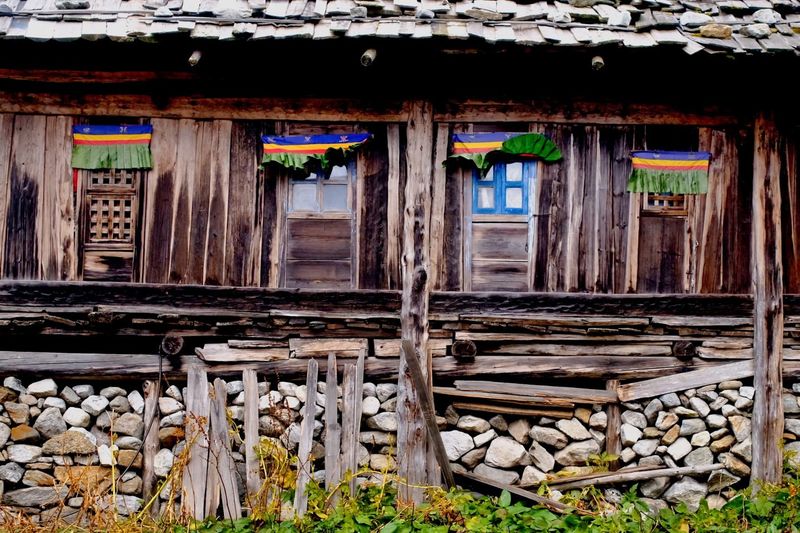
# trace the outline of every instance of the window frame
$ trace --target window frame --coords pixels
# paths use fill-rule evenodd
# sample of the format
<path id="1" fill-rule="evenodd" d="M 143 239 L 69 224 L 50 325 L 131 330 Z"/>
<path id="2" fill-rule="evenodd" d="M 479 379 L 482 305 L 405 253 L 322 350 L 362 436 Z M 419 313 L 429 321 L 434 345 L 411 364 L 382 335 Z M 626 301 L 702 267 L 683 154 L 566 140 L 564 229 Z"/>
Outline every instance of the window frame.
<path id="1" fill-rule="evenodd" d="M 309 173 L 308 177 L 301 179 L 296 176 L 288 176 L 288 194 L 286 210 L 288 218 L 326 218 L 349 219 L 354 217 L 355 203 L 353 196 L 357 170 L 355 161 L 349 161 L 343 166 L 346 170 L 347 174 L 344 179 L 336 179 L 332 181 L 318 172 Z M 315 184 L 316 190 L 316 198 L 317 210 L 295 209 L 293 205 L 294 201 L 294 186 L 299 183 Z M 325 185 L 346 185 L 346 210 L 323 210 Z M 313 181 L 309 179 L 311 173 L 317 175 Z"/>
<path id="2" fill-rule="evenodd" d="M 504 216 L 508 215 L 529 216 L 529 202 L 531 182 L 535 180 L 537 165 L 535 160 L 523 161 L 500 162 L 493 165 L 490 170 L 492 177 L 491 181 L 484 180 L 479 169 L 474 170 L 472 180 L 472 215 L 495 215 Z M 510 189 L 522 189 L 522 207 L 518 208 L 507 207 L 506 200 L 506 192 Z M 488 208 L 478 206 L 480 189 L 494 188 L 494 207 Z M 507 165 L 521 163 L 522 179 L 518 181 L 508 181 L 507 176 Z"/>
<path id="3" fill-rule="evenodd" d="M 645 192 L 641 193 L 641 205 L 640 214 L 644 216 L 684 217 L 688 215 L 688 206 L 687 195 L 682 194 L 664 193 L 655 193 Z M 659 205 L 649 203 L 651 198 L 654 198 L 658 201 L 667 202 L 680 202 L 679 206 L 666 203 Z"/>

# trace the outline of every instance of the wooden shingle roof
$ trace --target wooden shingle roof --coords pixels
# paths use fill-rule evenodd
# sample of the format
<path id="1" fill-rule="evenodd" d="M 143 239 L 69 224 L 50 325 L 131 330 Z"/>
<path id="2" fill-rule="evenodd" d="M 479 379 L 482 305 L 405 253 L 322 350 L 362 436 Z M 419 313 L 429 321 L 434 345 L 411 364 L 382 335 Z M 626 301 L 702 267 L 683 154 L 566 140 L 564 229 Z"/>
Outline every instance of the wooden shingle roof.
<path id="1" fill-rule="evenodd" d="M 320 40 L 350 38 L 471 40 L 527 46 L 576 47 L 614 46 L 639 49 L 661 47 L 680 48 L 689 54 L 704 53 L 767 54 L 800 52 L 800 0 L 729 0 L 723 1 L 655 0 L 602 1 L 592 0 L 549 1 L 505 0 L 0 0 L 0 38 L 39 41 L 61 41 L 109 39 L 116 41 L 157 41 L 165 35 L 183 34 L 196 39 L 229 40 L 292 39 Z"/>

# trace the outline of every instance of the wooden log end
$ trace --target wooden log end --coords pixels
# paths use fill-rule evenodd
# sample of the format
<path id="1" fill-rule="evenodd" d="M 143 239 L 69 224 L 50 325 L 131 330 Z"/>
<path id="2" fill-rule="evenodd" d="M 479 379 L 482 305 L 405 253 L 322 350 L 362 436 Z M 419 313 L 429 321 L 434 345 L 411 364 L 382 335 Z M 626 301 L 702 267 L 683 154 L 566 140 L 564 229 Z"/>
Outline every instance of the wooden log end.
<path id="1" fill-rule="evenodd" d="M 468 340 L 456 340 L 451 346 L 451 352 L 458 362 L 474 362 L 477 351 L 477 347 L 474 341 Z"/>

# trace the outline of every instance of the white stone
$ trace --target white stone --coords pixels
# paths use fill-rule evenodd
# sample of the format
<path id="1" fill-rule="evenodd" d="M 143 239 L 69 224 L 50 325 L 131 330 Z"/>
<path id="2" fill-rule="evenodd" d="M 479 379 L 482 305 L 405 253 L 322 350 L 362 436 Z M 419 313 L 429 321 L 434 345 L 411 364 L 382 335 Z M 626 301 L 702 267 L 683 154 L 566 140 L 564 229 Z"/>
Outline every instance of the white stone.
<path id="1" fill-rule="evenodd" d="M 694 397 L 689 400 L 689 404 L 691 408 L 695 411 L 702 417 L 707 416 L 710 412 L 710 408 L 706 402 L 698 397 Z"/>
<path id="2" fill-rule="evenodd" d="M 181 411 L 171 415 L 161 418 L 160 427 L 165 427 L 182 426 L 184 422 L 185 415 L 185 411 Z"/>
<path id="3" fill-rule="evenodd" d="M 367 419 L 367 425 L 369 428 L 387 432 L 396 432 L 398 427 L 398 417 L 396 413 L 383 412 L 371 417 Z"/>
<path id="4" fill-rule="evenodd" d="M 655 423 L 655 427 L 660 430 L 665 431 L 672 427 L 679 421 L 679 417 L 673 413 L 661 411 L 658 415 Z"/>
<path id="5" fill-rule="evenodd" d="M 537 485 L 546 480 L 547 480 L 547 475 L 539 470 L 535 467 L 531 465 L 527 465 L 524 470 L 521 478 L 520 485 L 523 486 Z"/>
<path id="6" fill-rule="evenodd" d="M 56 396 L 58 392 L 58 389 L 55 382 L 51 379 L 45 379 L 30 384 L 27 388 L 27 393 L 38 398 L 42 398 L 50 396 Z"/>
<path id="7" fill-rule="evenodd" d="M 676 461 L 681 459 L 691 452 L 692 447 L 689 441 L 685 437 L 680 437 L 672 444 L 667 448 L 667 453 Z"/>
<path id="8" fill-rule="evenodd" d="M 648 424 L 647 420 L 644 414 L 636 411 L 631 411 L 630 410 L 622 412 L 621 419 L 622 423 L 631 425 L 637 428 L 642 430 L 646 428 Z"/>
<path id="9" fill-rule="evenodd" d="M 451 431 L 445 431 L 440 433 L 445 449 L 447 456 L 450 461 L 456 461 L 462 456 L 474 448 L 473 438 L 468 434 L 464 432 L 456 430 Z"/>
<path id="10" fill-rule="evenodd" d="M 659 399 L 663 404 L 665 408 L 672 408 L 676 407 L 680 405 L 680 399 L 676 393 L 669 393 L 659 397 Z"/>
<path id="11" fill-rule="evenodd" d="M 64 421 L 71 426 L 84 428 L 88 427 L 91 421 L 90 415 L 81 409 L 73 407 L 69 407 L 65 412 L 63 416 Z"/>
<path id="12" fill-rule="evenodd" d="M 729 420 L 732 430 L 737 442 L 742 442 L 751 436 L 751 420 L 745 416 L 731 416 Z"/>
<path id="13" fill-rule="evenodd" d="M 554 428 L 551 428 L 539 426 L 534 426 L 531 430 L 529 434 L 534 441 L 555 447 L 557 449 L 561 449 L 568 444 L 568 439 L 562 432 Z"/>
<path id="14" fill-rule="evenodd" d="M 783 393 L 783 399 L 784 413 L 791 414 L 795 414 L 800 413 L 800 405 L 797 397 L 790 393 Z"/>
<path id="15" fill-rule="evenodd" d="M 383 402 L 387 400 L 396 394 L 397 390 L 397 385 L 393 383 L 382 383 L 377 385 L 376 390 L 376 394 L 379 400 Z"/>
<path id="16" fill-rule="evenodd" d="M 181 392 L 180 388 L 175 385 L 172 385 L 166 389 L 165 394 L 169 397 L 175 399 L 176 401 L 183 402 L 183 396 Z"/>
<path id="17" fill-rule="evenodd" d="M 485 462 L 488 466 L 500 468 L 512 468 L 520 465 L 523 460 L 527 455 L 526 448 L 510 437 L 499 437 L 491 442 L 487 451 Z"/>
<path id="18" fill-rule="evenodd" d="M 673 484 L 664 494 L 664 499 L 673 504 L 685 503 L 690 510 L 695 511 L 698 509 L 700 501 L 705 497 L 708 491 L 706 483 L 700 483 L 687 476 Z"/>
<path id="19" fill-rule="evenodd" d="M 92 395 L 85 399 L 81 404 L 81 408 L 92 416 L 98 416 L 105 410 L 109 403 L 108 399 L 102 396 Z"/>
<path id="20" fill-rule="evenodd" d="M 625 447 L 620 453 L 620 459 L 626 464 L 630 462 L 637 457 L 636 453 L 629 447 Z"/>
<path id="21" fill-rule="evenodd" d="M 755 391 L 754 387 L 748 386 L 741 386 L 738 391 L 740 396 L 752 400 L 754 397 Z"/>
<path id="22" fill-rule="evenodd" d="M 795 468 L 800 468 L 800 441 L 795 441 L 784 446 L 784 455 L 786 459 L 791 466 Z"/>
<path id="23" fill-rule="evenodd" d="M 373 383 L 367 382 L 362 384 L 362 392 L 364 397 L 369 396 L 377 397 L 376 390 L 376 385 Z"/>
<path id="24" fill-rule="evenodd" d="M 610 11 L 607 23 L 609 26 L 622 27 L 626 27 L 631 24 L 632 16 L 629 11 L 615 10 L 611 12 Z"/>
<path id="25" fill-rule="evenodd" d="M 603 410 L 592 415 L 589 420 L 589 426 L 594 429 L 603 430 L 607 427 L 607 415 Z"/>
<path id="26" fill-rule="evenodd" d="M 758 9 L 752 16 L 753 21 L 757 23 L 770 24 L 774 24 L 779 23 L 782 19 L 781 15 L 777 11 L 770 9 Z"/>
<path id="27" fill-rule="evenodd" d="M 16 392 L 20 394 L 26 394 L 28 393 L 27 389 L 18 378 L 10 376 L 5 378 L 3 382 L 3 386 Z"/>
<path id="28" fill-rule="evenodd" d="M 143 414 L 144 410 L 144 400 L 141 394 L 138 390 L 132 390 L 127 396 L 128 401 L 131 407 L 136 414 Z"/>
<path id="29" fill-rule="evenodd" d="M 679 20 L 681 26 L 686 27 L 698 27 L 707 24 L 714 22 L 711 16 L 693 11 L 685 11 L 681 16 Z"/>
<path id="30" fill-rule="evenodd" d="M 164 478 L 168 476 L 173 465 L 175 457 L 169 449 L 162 449 L 155 455 L 154 462 L 154 471 L 156 476 Z"/>
<path id="31" fill-rule="evenodd" d="M 376 415 L 380 409 L 380 402 L 377 397 L 373 396 L 368 396 L 363 398 L 362 403 L 362 415 L 367 417 Z"/>
<path id="32" fill-rule="evenodd" d="M 509 425 L 508 432 L 516 441 L 526 446 L 530 440 L 529 433 L 531 429 L 530 422 L 526 419 L 517 419 Z"/>
<path id="33" fill-rule="evenodd" d="M 112 450 L 106 445 L 104 444 L 97 447 L 97 452 L 100 464 L 104 466 L 112 466 L 115 462 L 114 456 Z"/>
<path id="34" fill-rule="evenodd" d="M 49 397 L 44 400 L 43 405 L 44 408 L 53 407 L 57 408 L 63 413 L 66 409 L 66 403 L 63 399 L 56 397 Z"/>
<path id="35" fill-rule="evenodd" d="M 533 442 L 528 451 L 533 464 L 542 471 L 547 472 L 552 471 L 555 465 L 555 458 L 543 447 L 537 442 Z"/>
<path id="36" fill-rule="evenodd" d="M 687 419 L 682 421 L 680 428 L 680 436 L 689 436 L 702 431 L 706 431 L 706 426 L 704 421 L 700 419 Z"/>
<path id="37" fill-rule="evenodd" d="M 0 423 L 0 449 L 2 449 L 8 441 L 9 437 L 10 437 L 11 429 L 5 424 Z"/>
<path id="38" fill-rule="evenodd" d="M 94 394 L 94 386 L 86 384 L 81 385 L 77 385 L 72 387 L 75 393 L 83 400 Z"/>
<path id="39" fill-rule="evenodd" d="M 158 400 L 159 409 L 162 415 L 169 415 L 184 409 L 184 405 L 173 398 L 169 397 L 159 397 Z"/>
<path id="40" fill-rule="evenodd" d="M 283 396 L 296 396 L 297 385 L 292 383 L 288 382 L 281 381 L 283 382 L 278 382 L 277 387 L 277 391 Z"/>
<path id="41" fill-rule="evenodd" d="M 655 439 L 642 439 L 633 445 L 632 448 L 635 453 L 641 457 L 646 457 L 652 455 L 655 451 L 659 445 L 659 441 Z"/>
<path id="42" fill-rule="evenodd" d="M 124 396 L 128 393 L 120 387 L 112 386 L 110 387 L 106 387 L 100 390 L 99 395 L 104 397 L 110 400 L 118 396 Z"/>
<path id="43" fill-rule="evenodd" d="M 476 447 L 480 447 L 483 446 L 498 436 L 495 430 L 493 428 L 472 438 Z"/>
<path id="44" fill-rule="evenodd" d="M 556 462 L 564 466 L 581 465 L 585 465 L 591 455 L 600 453 L 601 449 L 598 443 L 594 439 L 577 442 L 573 442 L 563 449 L 558 451 L 554 455 Z"/>
<path id="45" fill-rule="evenodd" d="M 701 447 L 695 449 L 684 457 L 684 464 L 687 466 L 700 466 L 713 464 L 714 459 L 713 454 L 708 447 Z"/>
<path id="46" fill-rule="evenodd" d="M 42 455 L 42 448 L 37 446 L 18 444 L 8 445 L 6 450 L 8 454 L 8 460 L 18 463 L 29 463 L 37 461 Z"/>
<path id="47" fill-rule="evenodd" d="M 691 442 L 692 446 L 699 447 L 707 446 L 710 442 L 711 439 L 709 431 L 703 431 L 692 435 Z"/>
<path id="48" fill-rule="evenodd" d="M 474 470 L 474 473 L 479 476 L 509 485 L 513 485 L 519 481 L 519 476 L 516 472 L 494 468 L 482 463 L 477 466 Z"/>
<path id="49" fill-rule="evenodd" d="M 755 401 L 747 398 L 741 397 L 734 403 L 734 407 L 740 410 L 746 410 L 752 407 Z"/>
<path id="50" fill-rule="evenodd" d="M 48 407 L 40 414 L 33 425 L 33 428 L 37 430 L 42 436 L 48 438 L 53 437 L 66 431 L 67 427 L 59 408 L 53 407 Z"/>
<path id="51" fill-rule="evenodd" d="M 656 419 L 660 412 L 662 412 L 664 407 L 662 402 L 658 399 L 652 399 L 647 405 L 644 410 L 644 414 L 648 422 L 651 423 Z"/>
<path id="52" fill-rule="evenodd" d="M 470 415 L 466 415 L 460 417 L 456 425 L 459 429 L 476 433 L 483 433 L 491 429 L 491 425 L 484 419 Z"/>
<path id="53" fill-rule="evenodd" d="M 706 417 L 706 422 L 710 428 L 715 429 L 726 427 L 727 423 L 727 419 L 723 416 L 718 414 L 711 414 Z"/>
<path id="54" fill-rule="evenodd" d="M 639 429 L 629 424 L 622 424 L 620 431 L 621 441 L 623 446 L 631 446 L 642 438 L 642 431 Z"/>
<path id="55" fill-rule="evenodd" d="M 277 405 L 282 402 L 284 396 L 278 391 L 270 391 L 266 397 L 268 398 L 271 405 Z M 301 402 L 305 403 L 306 399 L 306 395 L 304 391 L 301 398 L 301 394 L 296 396 Z M 303 390 L 305 391 L 305 387 Z"/>
<path id="56" fill-rule="evenodd" d="M 567 420 L 560 420 L 556 422 L 556 428 L 569 437 L 570 439 L 579 441 L 591 438 L 591 435 L 578 419 L 574 418 Z M 646 427 L 646 420 L 645 425 Z"/>
<path id="57" fill-rule="evenodd" d="M 227 395 L 232 396 L 237 395 L 244 391 L 244 382 L 240 380 L 237 380 L 226 383 L 226 391 Z"/>

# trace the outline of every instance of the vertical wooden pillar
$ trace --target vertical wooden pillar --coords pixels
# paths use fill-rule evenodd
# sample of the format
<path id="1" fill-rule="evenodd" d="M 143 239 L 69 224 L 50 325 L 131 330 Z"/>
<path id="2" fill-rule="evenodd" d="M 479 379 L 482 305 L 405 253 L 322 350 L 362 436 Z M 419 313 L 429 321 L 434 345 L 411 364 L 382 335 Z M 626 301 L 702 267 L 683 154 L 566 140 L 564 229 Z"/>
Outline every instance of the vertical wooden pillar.
<path id="1" fill-rule="evenodd" d="M 606 432 L 606 453 L 619 457 L 622 449 L 620 432 L 621 424 L 621 411 L 619 403 L 614 402 L 607 405 L 606 410 L 607 417 Z M 616 392 L 620 384 L 619 380 L 607 380 L 605 389 Z M 617 470 L 621 464 L 618 458 L 611 463 L 611 470 Z"/>
<path id="2" fill-rule="evenodd" d="M 782 398 L 783 285 L 781 243 L 780 140 L 773 115 L 759 115 L 755 121 L 755 133 L 753 189 L 752 245 L 751 270 L 754 299 L 754 333 L 753 346 L 755 370 L 754 379 L 755 394 L 752 421 L 752 466 L 751 483 L 766 482 L 777 482 L 781 479 L 782 467 L 781 445 L 784 424 Z"/>
<path id="3" fill-rule="evenodd" d="M 403 229 L 401 330 L 403 339 L 411 342 L 426 379 L 430 379 L 430 359 L 427 348 L 428 332 L 428 310 L 430 286 L 429 235 L 431 199 L 433 137 L 432 105 L 428 102 L 413 101 L 410 106 L 407 128 L 407 175 Z M 423 490 L 418 487 L 430 484 L 428 468 L 426 430 L 418 396 L 421 392 L 414 387 L 405 357 L 401 352 L 400 370 L 398 381 L 398 398 L 397 411 L 399 420 L 397 450 L 399 476 L 408 483 L 400 486 L 400 499 L 406 503 L 422 501 Z"/>
<path id="4" fill-rule="evenodd" d="M 153 498 L 157 490 L 157 481 L 154 468 L 155 457 L 160 448 L 159 437 L 158 437 L 160 422 L 158 407 L 158 401 L 160 394 L 160 381 L 146 381 L 143 388 L 145 401 L 144 410 L 144 431 L 145 435 L 143 446 L 143 469 L 142 473 L 144 502 L 148 502 L 153 499 L 149 512 L 151 516 L 158 517 L 160 509 L 160 501 L 159 497 Z"/>

